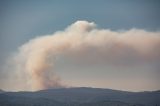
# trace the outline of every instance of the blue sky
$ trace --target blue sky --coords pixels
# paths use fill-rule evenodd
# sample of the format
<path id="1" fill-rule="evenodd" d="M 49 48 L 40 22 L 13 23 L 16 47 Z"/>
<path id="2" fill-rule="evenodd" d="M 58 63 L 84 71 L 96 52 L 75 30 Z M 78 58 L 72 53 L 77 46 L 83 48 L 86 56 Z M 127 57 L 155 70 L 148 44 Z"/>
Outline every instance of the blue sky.
<path id="1" fill-rule="evenodd" d="M 45 35 L 50 34 L 58 30 L 62 30 L 74 22 L 78 20 L 84 20 L 91 21 L 95 22 L 98 26 L 98 28 L 116 30 L 126 30 L 134 28 L 147 30 L 148 31 L 160 31 L 160 1 L 158 0 L 67 0 L 10 0 L 1 0 L 0 3 L 0 61 L 0 66 L 5 65 L 5 60 L 11 53 L 16 51 L 19 46 L 20 46 L 29 40 L 37 36 L 41 36 Z"/>

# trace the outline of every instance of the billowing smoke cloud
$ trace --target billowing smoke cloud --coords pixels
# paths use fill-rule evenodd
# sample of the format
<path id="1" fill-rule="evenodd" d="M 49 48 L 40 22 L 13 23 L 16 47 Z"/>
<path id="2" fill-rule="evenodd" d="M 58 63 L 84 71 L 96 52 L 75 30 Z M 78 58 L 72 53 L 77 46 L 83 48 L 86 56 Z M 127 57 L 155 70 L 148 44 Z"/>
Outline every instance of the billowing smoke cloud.
<path id="1" fill-rule="evenodd" d="M 151 32 L 143 30 L 133 29 L 126 31 L 122 30 L 118 31 L 112 31 L 108 29 L 98 29 L 93 22 L 90 23 L 86 21 L 77 21 L 68 27 L 63 31 L 57 32 L 51 35 L 47 35 L 38 37 L 31 40 L 20 47 L 17 53 L 15 53 L 12 60 L 9 57 L 10 65 L 8 68 L 11 73 L 10 75 L 10 79 L 12 75 L 12 81 L 8 79 L 9 80 L 7 84 L 10 85 L 11 88 L 21 90 L 35 90 L 66 86 L 54 70 L 54 66 L 57 58 L 61 58 L 61 60 L 68 58 L 78 63 L 85 64 L 96 64 L 100 63 L 112 65 L 117 66 L 126 66 L 142 64 L 147 63 L 147 64 L 156 63 L 156 64 L 160 62 L 160 32 Z M 160 70 L 159 65 L 156 65 L 157 70 Z"/>

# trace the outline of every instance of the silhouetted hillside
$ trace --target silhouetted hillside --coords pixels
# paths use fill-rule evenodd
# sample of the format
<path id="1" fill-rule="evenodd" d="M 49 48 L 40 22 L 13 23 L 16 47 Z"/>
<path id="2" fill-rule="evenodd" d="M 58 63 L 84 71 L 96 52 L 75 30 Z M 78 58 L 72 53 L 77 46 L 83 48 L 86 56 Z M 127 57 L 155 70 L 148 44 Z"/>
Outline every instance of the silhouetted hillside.
<path id="1" fill-rule="evenodd" d="M 3 93 L 4 91 L 0 89 L 0 93 Z"/>
<path id="2" fill-rule="evenodd" d="M 88 88 L 83 87 L 79 88 L 68 88 L 52 89 L 44 90 L 33 92 L 9 92 L 1 93 L 0 96 L 0 102 L 1 106 L 27 106 L 134 106 L 153 106 L 157 105 L 160 106 L 160 91 L 146 92 L 130 92 L 115 90 L 110 89 L 92 88 Z"/>

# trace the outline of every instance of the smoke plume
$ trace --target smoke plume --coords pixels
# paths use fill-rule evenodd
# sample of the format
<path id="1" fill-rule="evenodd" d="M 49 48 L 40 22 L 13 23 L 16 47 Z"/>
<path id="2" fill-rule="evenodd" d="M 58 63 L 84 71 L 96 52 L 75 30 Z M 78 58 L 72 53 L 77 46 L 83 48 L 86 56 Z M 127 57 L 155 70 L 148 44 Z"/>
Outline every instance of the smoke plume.
<path id="1" fill-rule="evenodd" d="M 56 59 L 61 58 L 68 58 L 80 63 L 85 64 L 91 64 L 95 63 L 96 64 L 100 63 L 112 65 L 117 66 L 131 66 L 145 63 L 149 64 L 151 63 L 156 63 L 160 62 L 160 32 L 151 32 L 143 30 L 133 29 L 125 31 L 126 30 L 113 31 L 106 29 L 100 29 L 92 22 L 82 21 L 78 21 L 67 27 L 64 31 L 58 31 L 51 35 L 48 35 L 37 37 L 24 44 L 19 48 L 17 52 L 13 54 L 12 59 L 9 58 L 9 64 L 7 69 L 11 71 L 10 79 L 12 75 L 12 80 L 8 81 L 8 84 L 12 84 L 11 88 L 22 90 L 37 90 L 51 88 L 60 87 L 64 87 L 70 84 L 64 84 L 60 77 L 54 70 Z M 157 70 L 160 70 L 160 66 L 156 65 Z"/>

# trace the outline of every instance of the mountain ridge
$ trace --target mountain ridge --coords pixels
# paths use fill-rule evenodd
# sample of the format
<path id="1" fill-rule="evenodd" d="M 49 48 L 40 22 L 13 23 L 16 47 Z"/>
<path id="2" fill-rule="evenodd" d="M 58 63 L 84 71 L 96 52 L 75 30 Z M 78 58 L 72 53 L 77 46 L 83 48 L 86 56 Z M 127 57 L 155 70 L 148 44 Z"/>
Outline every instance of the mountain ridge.
<path id="1" fill-rule="evenodd" d="M 151 106 L 160 105 L 160 92 L 159 90 L 155 91 L 134 92 L 125 91 L 109 89 L 100 88 L 82 87 L 74 87 L 70 88 L 61 88 L 51 89 L 41 90 L 33 92 L 26 91 L 14 92 L 7 92 L 0 94 L 0 99 L 6 98 L 7 99 L 3 100 L 10 103 L 8 98 L 18 98 L 14 101 L 17 103 L 24 100 L 22 98 L 26 99 L 26 101 L 31 101 L 33 100 L 38 102 L 32 102 L 35 103 L 39 103 L 38 101 L 38 100 L 42 101 L 40 103 L 43 104 L 42 100 L 43 101 L 46 103 L 54 104 L 52 101 L 56 102 L 54 103 L 56 104 L 60 104 L 56 106 L 58 106 L 70 104 L 74 106 L 95 106 L 92 104 L 101 104 L 103 106 L 102 104 L 111 104 L 113 104 L 109 106 L 120 104 L 122 104 L 118 106 L 127 106 L 134 105 L 136 104 L 137 106 L 141 105 L 146 106 Z M 3 101 L 2 100 L 0 103 L 2 104 Z M 9 105 L 4 105 L 7 106 Z"/>

